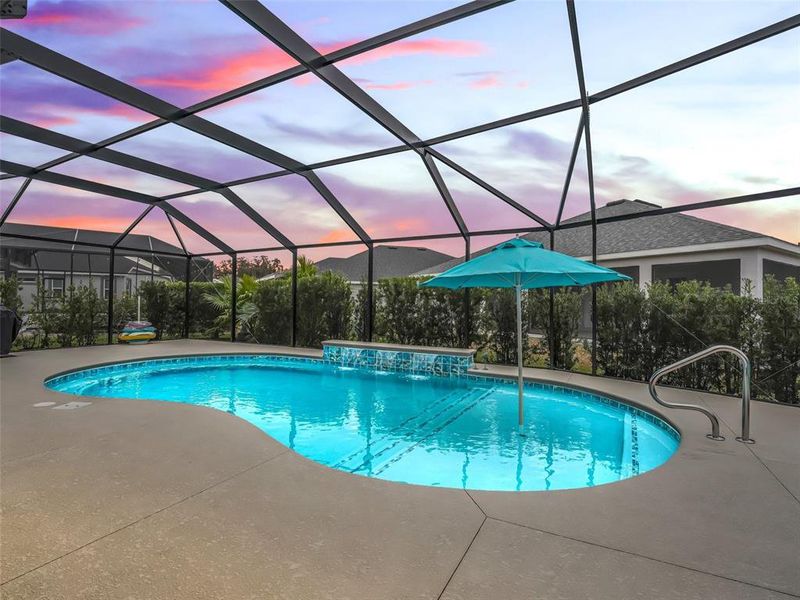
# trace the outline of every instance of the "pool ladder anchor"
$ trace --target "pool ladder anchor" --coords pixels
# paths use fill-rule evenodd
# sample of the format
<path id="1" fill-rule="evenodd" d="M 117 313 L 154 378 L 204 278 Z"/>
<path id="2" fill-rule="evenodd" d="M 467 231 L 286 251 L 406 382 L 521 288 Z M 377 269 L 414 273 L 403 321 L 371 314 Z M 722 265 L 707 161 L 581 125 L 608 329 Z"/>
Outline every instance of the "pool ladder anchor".
<path id="1" fill-rule="evenodd" d="M 691 404 L 667 402 L 660 398 L 657 392 L 656 385 L 663 376 L 696 362 L 711 355 L 722 353 L 729 353 L 734 355 L 740 360 L 742 367 L 742 396 L 741 435 L 736 437 L 737 441 L 748 444 L 754 444 L 755 440 L 750 437 L 750 389 L 752 369 L 750 361 L 746 354 L 738 348 L 726 345 L 714 345 L 688 357 L 659 369 L 651 376 L 648 384 L 650 394 L 657 403 L 668 408 L 692 410 L 705 414 L 711 422 L 711 433 L 705 437 L 717 441 L 721 441 L 725 439 L 720 433 L 719 420 L 715 413 L 701 406 Z"/>

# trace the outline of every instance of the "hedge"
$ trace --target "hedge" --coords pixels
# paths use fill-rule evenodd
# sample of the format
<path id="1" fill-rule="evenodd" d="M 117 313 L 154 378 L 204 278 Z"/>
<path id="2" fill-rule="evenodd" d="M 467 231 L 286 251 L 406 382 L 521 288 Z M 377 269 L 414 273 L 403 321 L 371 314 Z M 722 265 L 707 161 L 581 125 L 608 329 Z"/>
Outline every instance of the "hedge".
<path id="1" fill-rule="evenodd" d="M 765 278 L 763 301 L 695 281 L 676 284 L 652 283 L 645 292 L 632 282 L 597 287 L 597 370 L 602 375 L 645 381 L 654 370 L 713 344 L 723 343 L 742 348 L 753 362 L 753 396 L 793 404 L 800 404 L 800 283 L 790 277 L 783 281 Z M 479 359 L 508 364 L 516 364 L 516 318 L 513 291 L 472 289 L 468 292 L 418 287 L 418 278 L 395 278 L 380 280 L 374 289 L 374 340 L 413 345 L 477 348 Z M 319 274 L 309 267 L 298 280 L 297 345 L 317 348 L 325 338 L 364 339 L 366 331 L 366 285 L 353 294 L 346 279 L 334 273 Z M 40 281 L 27 316 L 37 334 L 18 340 L 17 348 L 83 345 L 105 341 L 106 305 L 93 287 L 82 286 L 68 289 L 62 298 L 46 291 Z M 544 365 L 552 347 L 556 368 L 577 368 L 576 360 L 583 347 L 577 340 L 584 290 L 565 289 L 554 291 L 554 336 L 550 330 L 549 290 L 530 291 L 524 294 L 524 313 L 529 329 L 541 333 L 540 339 L 523 344 L 524 360 L 527 365 Z M 291 343 L 291 280 L 287 275 L 269 281 L 240 283 L 236 339 L 273 344 Z M 215 283 L 199 282 L 190 284 L 191 337 L 230 338 L 229 280 Z M 153 323 L 163 339 L 183 336 L 185 285 L 181 282 L 145 282 L 140 285 L 143 317 Z M 711 357 L 669 376 L 665 383 L 726 394 L 739 394 L 741 379 L 739 365 L 729 357 Z M 127 295 L 114 301 L 115 330 L 135 315 L 135 299 Z M 17 282 L 11 277 L 0 284 L 0 300 L 10 306 L 20 306 Z M 467 328 L 467 297 L 469 301 L 469 332 Z"/>
<path id="2" fill-rule="evenodd" d="M 664 283 L 652 283 L 645 294 L 633 282 L 599 287 L 597 296 L 598 326 L 597 364 L 600 374 L 646 381 L 654 370 L 714 344 L 728 344 L 742 349 L 751 359 L 753 366 L 753 393 L 755 397 L 800 405 L 800 284 L 791 277 L 782 282 L 769 277 L 764 280 L 764 300 L 758 300 L 747 294 L 740 296 L 727 289 L 720 289 L 695 281 L 682 282 L 674 286 Z M 740 367 L 734 357 L 720 356 L 711 357 L 671 374 L 664 382 L 679 386 L 729 394 L 739 394 L 741 383 Z"/>

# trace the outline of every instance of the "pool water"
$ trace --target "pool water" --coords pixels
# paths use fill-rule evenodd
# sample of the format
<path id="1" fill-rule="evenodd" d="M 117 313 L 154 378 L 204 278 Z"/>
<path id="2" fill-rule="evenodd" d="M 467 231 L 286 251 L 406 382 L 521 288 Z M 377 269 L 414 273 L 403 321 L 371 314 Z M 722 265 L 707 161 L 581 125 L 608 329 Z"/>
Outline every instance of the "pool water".
<path id="1" fill-rule="evenodd" d="M 451 377 L 376 371 L 334 366 L 317 360 L 260 355 L 226 355 L 143 361 L 106 366 L 68 374 L 45 381 L 48 387 L 62 392 L 90 396 L 174 401 L 211 407 L 242 417 L 291 449 L 324 465 L 359 475 L 422 485 L 483 490 L 531 491 L 588 487 L 619 481 L 655 468 L 668 460 L 680 444 L 677 432 L 657 417 L 628 405 L 593 394 L 544 384 L 525 385 L 525 435 L 519 435 L 517 427 L 517 392 L 514 382 L 473 376 Z"/>

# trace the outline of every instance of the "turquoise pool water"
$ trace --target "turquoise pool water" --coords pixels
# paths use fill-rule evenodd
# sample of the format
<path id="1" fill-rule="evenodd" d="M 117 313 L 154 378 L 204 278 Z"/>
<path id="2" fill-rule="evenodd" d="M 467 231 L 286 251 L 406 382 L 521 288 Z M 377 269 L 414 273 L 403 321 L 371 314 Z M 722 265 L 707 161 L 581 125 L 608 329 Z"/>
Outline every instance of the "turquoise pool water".
<path id="1" fill-rule="evenodd" d="M 173 401 L 212 407 L 243 418 L 298 453 L 330 467 L 365 476 L 423 485 L 485 490 L 552 490 L 595 486 L 628 478 L 660 466 L 675 452 L 680 442 L 676 431 L 655 416 L 607 398 L 557 386 L 530 383 L 525 390 L 526 436 L 517 434 L 517 398 L 514 384 L 502 380 L 470 376 L 449 378 L 338 367 L 317 360 L 259 355 L 226 355 L 132 362 L 85 370 L 47 380 L 48 388 L 76 395 Z"/>

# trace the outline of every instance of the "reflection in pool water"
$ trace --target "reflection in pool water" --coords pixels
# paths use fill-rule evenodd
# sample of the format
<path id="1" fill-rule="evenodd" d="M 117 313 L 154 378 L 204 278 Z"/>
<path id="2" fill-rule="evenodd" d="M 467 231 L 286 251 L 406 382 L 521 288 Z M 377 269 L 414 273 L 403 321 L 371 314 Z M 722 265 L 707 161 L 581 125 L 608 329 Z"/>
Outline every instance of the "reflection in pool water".
<path id="1" fill-rule="evenodd" d="M 91 369 L 48 380 L 47 385 L 62 392 L 103 397 L 167 400 L 213 407 L 245 419 L 298 453 L 330 467 L 370 477 L 425 485 L 488 490 L 551 490 L 594 486 L 630 477 L 662 465 L 678 449 L 679 437 L 669 425 L 649 414 L 609 399 L 564 388 L 536 384 L 525 387 L 526 436 L 517 434 L 517 401 L 514 383 L 476 377 L 447 378 L 336 367 L 316 360 L 252 355 L 231 355 L 145 361 Z"/>

